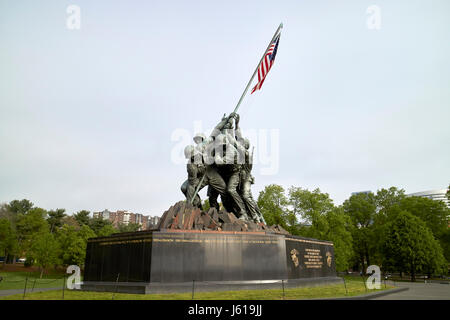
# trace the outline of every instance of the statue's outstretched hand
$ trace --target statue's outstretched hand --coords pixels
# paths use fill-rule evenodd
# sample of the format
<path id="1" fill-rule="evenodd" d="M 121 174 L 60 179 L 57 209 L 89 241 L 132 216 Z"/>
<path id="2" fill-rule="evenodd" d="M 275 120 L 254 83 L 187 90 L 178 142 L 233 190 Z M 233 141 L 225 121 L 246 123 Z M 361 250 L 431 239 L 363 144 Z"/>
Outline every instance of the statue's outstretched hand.
<path id="1" fill-rule="evenodd" d="M 235 122 L 236 126 L 238 126 L 240 119 L 239 113 L 238 115 L 236 112 L 235 117 Z"/>

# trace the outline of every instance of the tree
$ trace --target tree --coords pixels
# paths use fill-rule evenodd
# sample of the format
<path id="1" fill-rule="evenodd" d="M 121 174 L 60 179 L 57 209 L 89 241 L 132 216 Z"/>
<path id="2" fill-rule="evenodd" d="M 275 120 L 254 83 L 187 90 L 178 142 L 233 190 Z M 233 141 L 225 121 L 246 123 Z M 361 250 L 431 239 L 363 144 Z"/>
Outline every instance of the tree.
<path id="1" fill-rule="evenodd" d="M 351 262 L 354 256 L 353 241 L 351 231 L 351 220 L 345 213 L 342 207 L 334 208 L 325 214 L 325 218 L 329 229 L 324 234 L 324 238 L 322 238 L 333 242 L 335 255 L 336 266 L 336 270 L 341 271 L 347 270 L 351 266 Z M 314 224 L 311 228 L 314 229 Z"/>
<path id="2" fill-rule="evenodd" d="M 422 220 L 432 232 L 434 237 L 440 242 L 440 246 L 444 251 L 444 255 L 449 262 L 450 260 L 450 245 L 448 233 L 449 232 L 448 225 L 450 210 L 444 202 L 422 197 L 407 197 L 400 202 L 398 210 L 402 210 L 407 211 Z"/>
<path id="3" fill-rule="evenodd" d="M 107 225 L 111 225 L 112 227 L 112 223 L 108 220 L 104 219 L 101 217 L 95 217 L 90 220 L 90 222 L 89 227 L 98 235 L 100 230 Z"/>
<path id="4" fill-rule="evenodd" d="M 367 266 L 371 265 L 371 259 L 376 249 L 376 237 L 373 225 L 376 215 L 376 202 L 374 194 L 370 192 L 371 193 L 359 193 L 353 195 L 343 203 L 343 209 L 350 218 L 352 225 L 351 229 L 353 241 L 353 247 L 358 258 L 363 271 L 363 273 Z"/>
<path id="5" fill-rule="evenodd" d="M 59 244 L 56 240 L 53 234 L 48 231 L 42 232 L 36 235 L 33 241 L 31 248 L 30 253 L 35 262 L 40 268 L 40 279 L 48 266 L 57 264 L 59 261 L 58 257 L 60 254 L 60 249 Z"/>
<path id="6" fill-rule="evenodd" d="M 75 214 L 73 216 L 77 222 L 80 226 L 87 225 L 89 226 L 90 222 L 90 212 L 86 210 L 82 210 L 80 211 L 79 211 Z"/>
<path id="7" fill-rule="evenodd" d="M 5 203 L 1 203 L 0 206 L 0 219 L 3 218 L 8 219 L 9 216 L 8 215 L 7 204 Z"/>
<path id="8" fill-rule="evenodd" d="M 32 202 L 26 199 L 22 199 L 24 200 L 14 200 L 7 204 L 5 204 L 1 205 L 0 210 L 0 218 L 4 218 L 8 219 L 11 223 L 12 228 L 15 230 L 17 221 L 20 215 L 23 215 L 29 212 L 34 206 Z"/>
<path id="9" fill-rule="evenodd" d="M 390 187 L 388 190 L 383 188 L 377 191 L 375 198 L 377 208 L 377 212 L 381 215 L 388 215 L 391 209 L 392 208 L 400 203 L 406 197 L 404 189 L 399 189 L 395 187 Z"/>
<path id="10" fill-rule="evenodd" d="M 129 232 L 135 232 L 140 230 L 141 226 L 140 224 L 136 223 L 130 223 L 126 224 L 122 223 L 119 223 L 118 226 L 118 230 L 120 233 Z"/>
<path id="11" fill-rule="evenodd" d="M 398 206 L 402 200 L 406 198 L 404 190 L 393 186 L 388 189 L 383 188 L 377 191 L 375 198 L 376 210 L 371 227 L 371 235 L 370 239 L 371 247 L 371 260 L 377 264 L 381 264 L 383 259 L 382 254 L 382 246 L 384 242 L 383 235 L 386 234 L 385 230 L 388 222 L 393 220 L 398 212 L 401 211 Z"/>
<path id="12" fill-rule="evenodd" d="M 18 244 L 19 248 L 21 254 L 27 255 L 27 251 L 31 248 L 32 241 L 36 235 L 44 232 L 49 231 L 49 226 L 45 218 L 47 213 L 44 209 L 40 208 L 32 208 L 25 214 L 20 213 L 17 219 L 16 231 Z"/>
<path id="13" fill-rule="evenodd" d="M 439 274 L 441 275 L 448 272 L 447 262 L 444 255 L 443 249 L 439 242 L 435 239 L 431 239 L 430 243 L 429 252 L 424 269 L 427 274 L 429 278 L 434 274 Z"/>
<path id="14" fill-rule="evenodd" d="M 111 224 L 106 224 L 97 231 L 96 235 L 99 237 L 104 237 L 109 236 L 113 234 L 118 232 L 118 230 L 114 228 L 115 227 Z"/>
<path id="15" fill-rule="evenodd" d="M 10 244 L 13 246 L 8 246 L 10 249 L 7 254 L 6 259 L 6 263 L 10 262 L 15 263 L 16 258 L 16 254 L 20 254 L 19 246 L 21 243 L 20 231 L 21 230 L 17 231 L 17 225 L 19 220 L 33 208 L 33 203 L 26 199 L 21 200 L 14 200 L 7 204 L 3 204 L 0 208 L 0 217 L 8 220 L 10 224 L 11 232 L 16 237 Z"/>
<path id="16" fill-rule="evenodd" d="M 264 190 L 260 192 L 257 203 L 260 210 L 264 217 L 264 218 L 268 225 L 280 225 L 287 230 L 290 230 L 290 226 L 289 223 L 292 222 L 292 215 L 289 211 L 287 207 L 289 203 L 287 198 L 284 192 L 284 188 L 275 184 L 271 184 L 273 185 L 266 186 Z"/>
<path id="17" fill-rule="evenodd" d="M 80 225 L 73 216 L 67 215 L 60 221 L 62 222 L 62 226 L 67 225 L 74 227 L 77 231 L 78 230 L 80 229 Z"/>
<path id="18" fill-rule="evenodd" d="M 443 236 L 442 237 L 441 242 L 441 246 L 444 252 L 444 255 L 448 263 L 449 262 L 450 264 L 450 228 L 447 228 L 447 229 Z M 449 183 L 448 189 L 446 193 L 446 196 L 449 202 L 450 202 L 450 185 Z M 450 217 L 449 219 L 449 227 L 450 225 Z"/>
<path id="19" fill-rule="evenodd" d="M 441 201 L 436 201 L 428 198 L 422 197 L 407 197 L 402 200 L 399 205 L 400 209 L 408 212 L 414 215 L 422 220 L 432 232 L 436 238 L 440 238 L 445 232 L 448 228 L 449 210 L 445 203 Z"/>
<path id="20" fill-rule="evenodd" d="M 63 225 L 57 232 L 57 239 L 60 245 L 61 249 L 60 254 L 61 252 L 60 258 L 61 262 L 65 265 L 72 265 L 74 264 L 80 266 L 84 264 L 86 252 L 87 242 L 89 238 L 96 237 L 96 234 L 86 225 L 81 226 L 79 230 L 72 226 L 67 225 Z"/>
<path id="21" fill-rule="evenodd" d="M 11 223 L 8 219 L 4 218 L 0 218 L 0 255 L 4 254 L 5 259 L 9 256 L 16 254 L 17 248 L 17 239 L 15 231 L 12 227 Z"/>
<path id="22" fill-rule="evenodd" d="M 0 220 L 1 218 L 9 220 L 11 223 L 12 221 L 13 213 L 9 211 L 8 206 L 8 204 L 4 203 L 2 204 L 0 204 Z"/>
<path id="23" fill-rule="evenodd" d="M 96 237 L 96 235 L 94 231 L 88 226 L 82 226 L 78 231 L 78 235 L 82 238 L 85 243 L 89 240 L 87 239 Z"/>
<path id="24" fill-rule="evenodd" d="M 387 233 L 383 246 L 384 258 L 383 265 L 388 270 L 396 270 L 402 272 L 410 272 L 412 281 L 415 281 L 417 272 L 426 272 L 430 274 L 434 272 L 441 273 L 445 267 L 445 261 L 439 243 L 435 240 L 431 231 L 427 228 L 426 224 L 417 217 L 406 211 L 402 211 L 388 224 Z"/>
<path id="25" fill-rule="evenodd" d="M 73 250 L 78 250 L 77 246 L 79 245 L 77 237 L 77 233 L 76 229 L 72 226 L 67 225 L 63 225 L 60 229 L 57 230 L 56 235 L 56 239 L 60 246 L 61 252 L 60 260 L 63 264 L 68 265 L 73 264 Z"/>
<path id="26" fill-rule="evenodd" d="M 210 206 L 209 199 L 205 199 L 203 202 L 202 209 L 203 207 L 203 211 L 208 212 L 208 211 L 210 208 Z"/>
<path id="27" fill-rule="evenodd" d="M 47 221 L 50 226 L 50 233 L 55 233 L 56 229 L 61 227 L 63 223 L 62 222 L 63 218 L 66 216 L 65 211 L 65 209 L 54 209 L 56 210 L 52 210 L 48 211 L 48 216 Z"/>
<path id="28" fill-rule="evenodd" d="M 450 263 L 450 228 L 447 228 L 447 229 L 440 239 L 439 239 L 441 247 L 442 248 L 445 259 Z"/>
<path id="29" fill-rule="evenodd" d="M 340 271 L 346 270 L 350 267 L 350 262 L 353 256 L 352 237 L 349 228 L 351 223 L 349 218 L 345 213 L 343 209 L 335 207 L 332 201 L 327 193 L 322 193 L 318 188 L 312 191 L 292 186 L 289 190 L 289 201 L 293 209 L 294 214 L 299 216 L 307 222 L 310 223 L 310 227 L 297 229 L 299 235 L 325 240 L 332 241 L 334 245 L 336 269 Z"/>
<path id="30" fill-rule="evenodd" d="M 325 214 L 334 208 L 333 201 L 330 199 L 328 194 L 320 192 L 320 189 L 316 188 L 315 190 L 311 191 L 297 187 L 291 187 L 289 190 L 289 203 L 293 208 L 293 213 L 297 216 L 299 216 L 307 222 L 311 224 L 315 224 L 320 230 L 320 224 L 324 223 L 323 220 Z"/>
<path id="31" fill-rule="evenodd" d="M 16 214 L 25 214 L 34 207 L 34 204 L 30 201 L 26 199 L 22 199 L 24 200 L 14 200 L 10 202 L 7 206 L 8 211 L 12 212 Z"/>

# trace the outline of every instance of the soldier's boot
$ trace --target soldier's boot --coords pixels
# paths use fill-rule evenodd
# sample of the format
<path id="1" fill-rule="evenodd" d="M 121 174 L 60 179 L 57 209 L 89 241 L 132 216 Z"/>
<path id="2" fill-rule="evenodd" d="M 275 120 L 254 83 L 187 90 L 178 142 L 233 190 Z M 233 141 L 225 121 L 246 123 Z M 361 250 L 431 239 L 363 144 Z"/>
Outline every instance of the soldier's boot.
<path id="1" fill-rule="evenodd" d="M 259 222 L 263 223 L 264 225 L 268 225 L 267 224 L 263 216 L 262 215 L 261 213 L 259 217 Z"/>
<path id="2" fill-rule="evenodd" d="M 245 211 L 241 211 L 238 219 L 244 221 L 249 221 L 251 220 L 247 214 L 247 212 Z"/>
<path id="3" fill-rule="evenodd" d="M 251 216 L 250 220 L 251 220 L 256 223 L 257 223 L 261 222 L 258 216 L 253 214 L 251 214 Z"/>

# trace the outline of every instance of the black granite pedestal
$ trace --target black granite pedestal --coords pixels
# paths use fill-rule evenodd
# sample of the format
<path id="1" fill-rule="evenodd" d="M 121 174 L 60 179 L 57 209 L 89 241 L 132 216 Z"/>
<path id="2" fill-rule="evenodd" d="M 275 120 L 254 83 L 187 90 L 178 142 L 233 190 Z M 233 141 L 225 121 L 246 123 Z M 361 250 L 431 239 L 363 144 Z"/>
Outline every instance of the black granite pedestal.
<path id="1" fill-rule="evenodd" d="M 194 285 L 197 291 L 218 291 L 258 288 L 279 288 L 281 283 L 287 287 L 292 286 L 332 283 L 342 280 L 336 277 L 333 244 L 330 242 L 285 235 L 255 232 L 196 231 L 191 230 L 161 230 L 118 234 L 107 237 L 93 238 L 88 241 L 82 290 L 126 292 L 130 293 L 181 292 L 190 291 Z"/>

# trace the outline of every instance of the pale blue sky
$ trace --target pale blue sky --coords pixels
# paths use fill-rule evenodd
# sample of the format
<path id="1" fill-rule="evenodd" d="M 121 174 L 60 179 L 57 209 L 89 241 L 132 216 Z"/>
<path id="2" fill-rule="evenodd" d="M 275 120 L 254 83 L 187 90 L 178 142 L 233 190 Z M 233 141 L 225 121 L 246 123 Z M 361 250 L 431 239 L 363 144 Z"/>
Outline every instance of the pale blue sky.
<path id="1" fill-rule="evenodd" d="M 179 187 L 186 177 L 185 166 L 171 163 L 172 133 L 178 128 L 193 130 L 194 122 L 202 120 L 205 128 L 212 127 L 224 112 L 231 112 L 278 24 L 284 23 L 276 62 L 260 92 L 245 100 L 240 110 L 242 128 L 280 130 L 279 172 L 274 175 L 261 175 L 259 166 L 255 167 L 254 197 L 268 184 L 293 185 L 310 189 L 319 188 L 340 204 L 353 192 L 398 186 L 408 193 L 447 187 L 450 181 L 450 89 L 450 1 L 440 1 L 336 1 L 108 1 L 104 0 L 40 1 L 0 0 L 0 203 L 25 198 L 46 209 L 64 207 L 70 213 L 80 210 L 125 209 L 157 216 L 182 197 Z M 67 8 L 71 3 L 81 7 L 81 30 L 71 31 L 66 28 Z M 381 8 L 381 30 L 368 30 L 366 8 L 374 4 Z"/>

